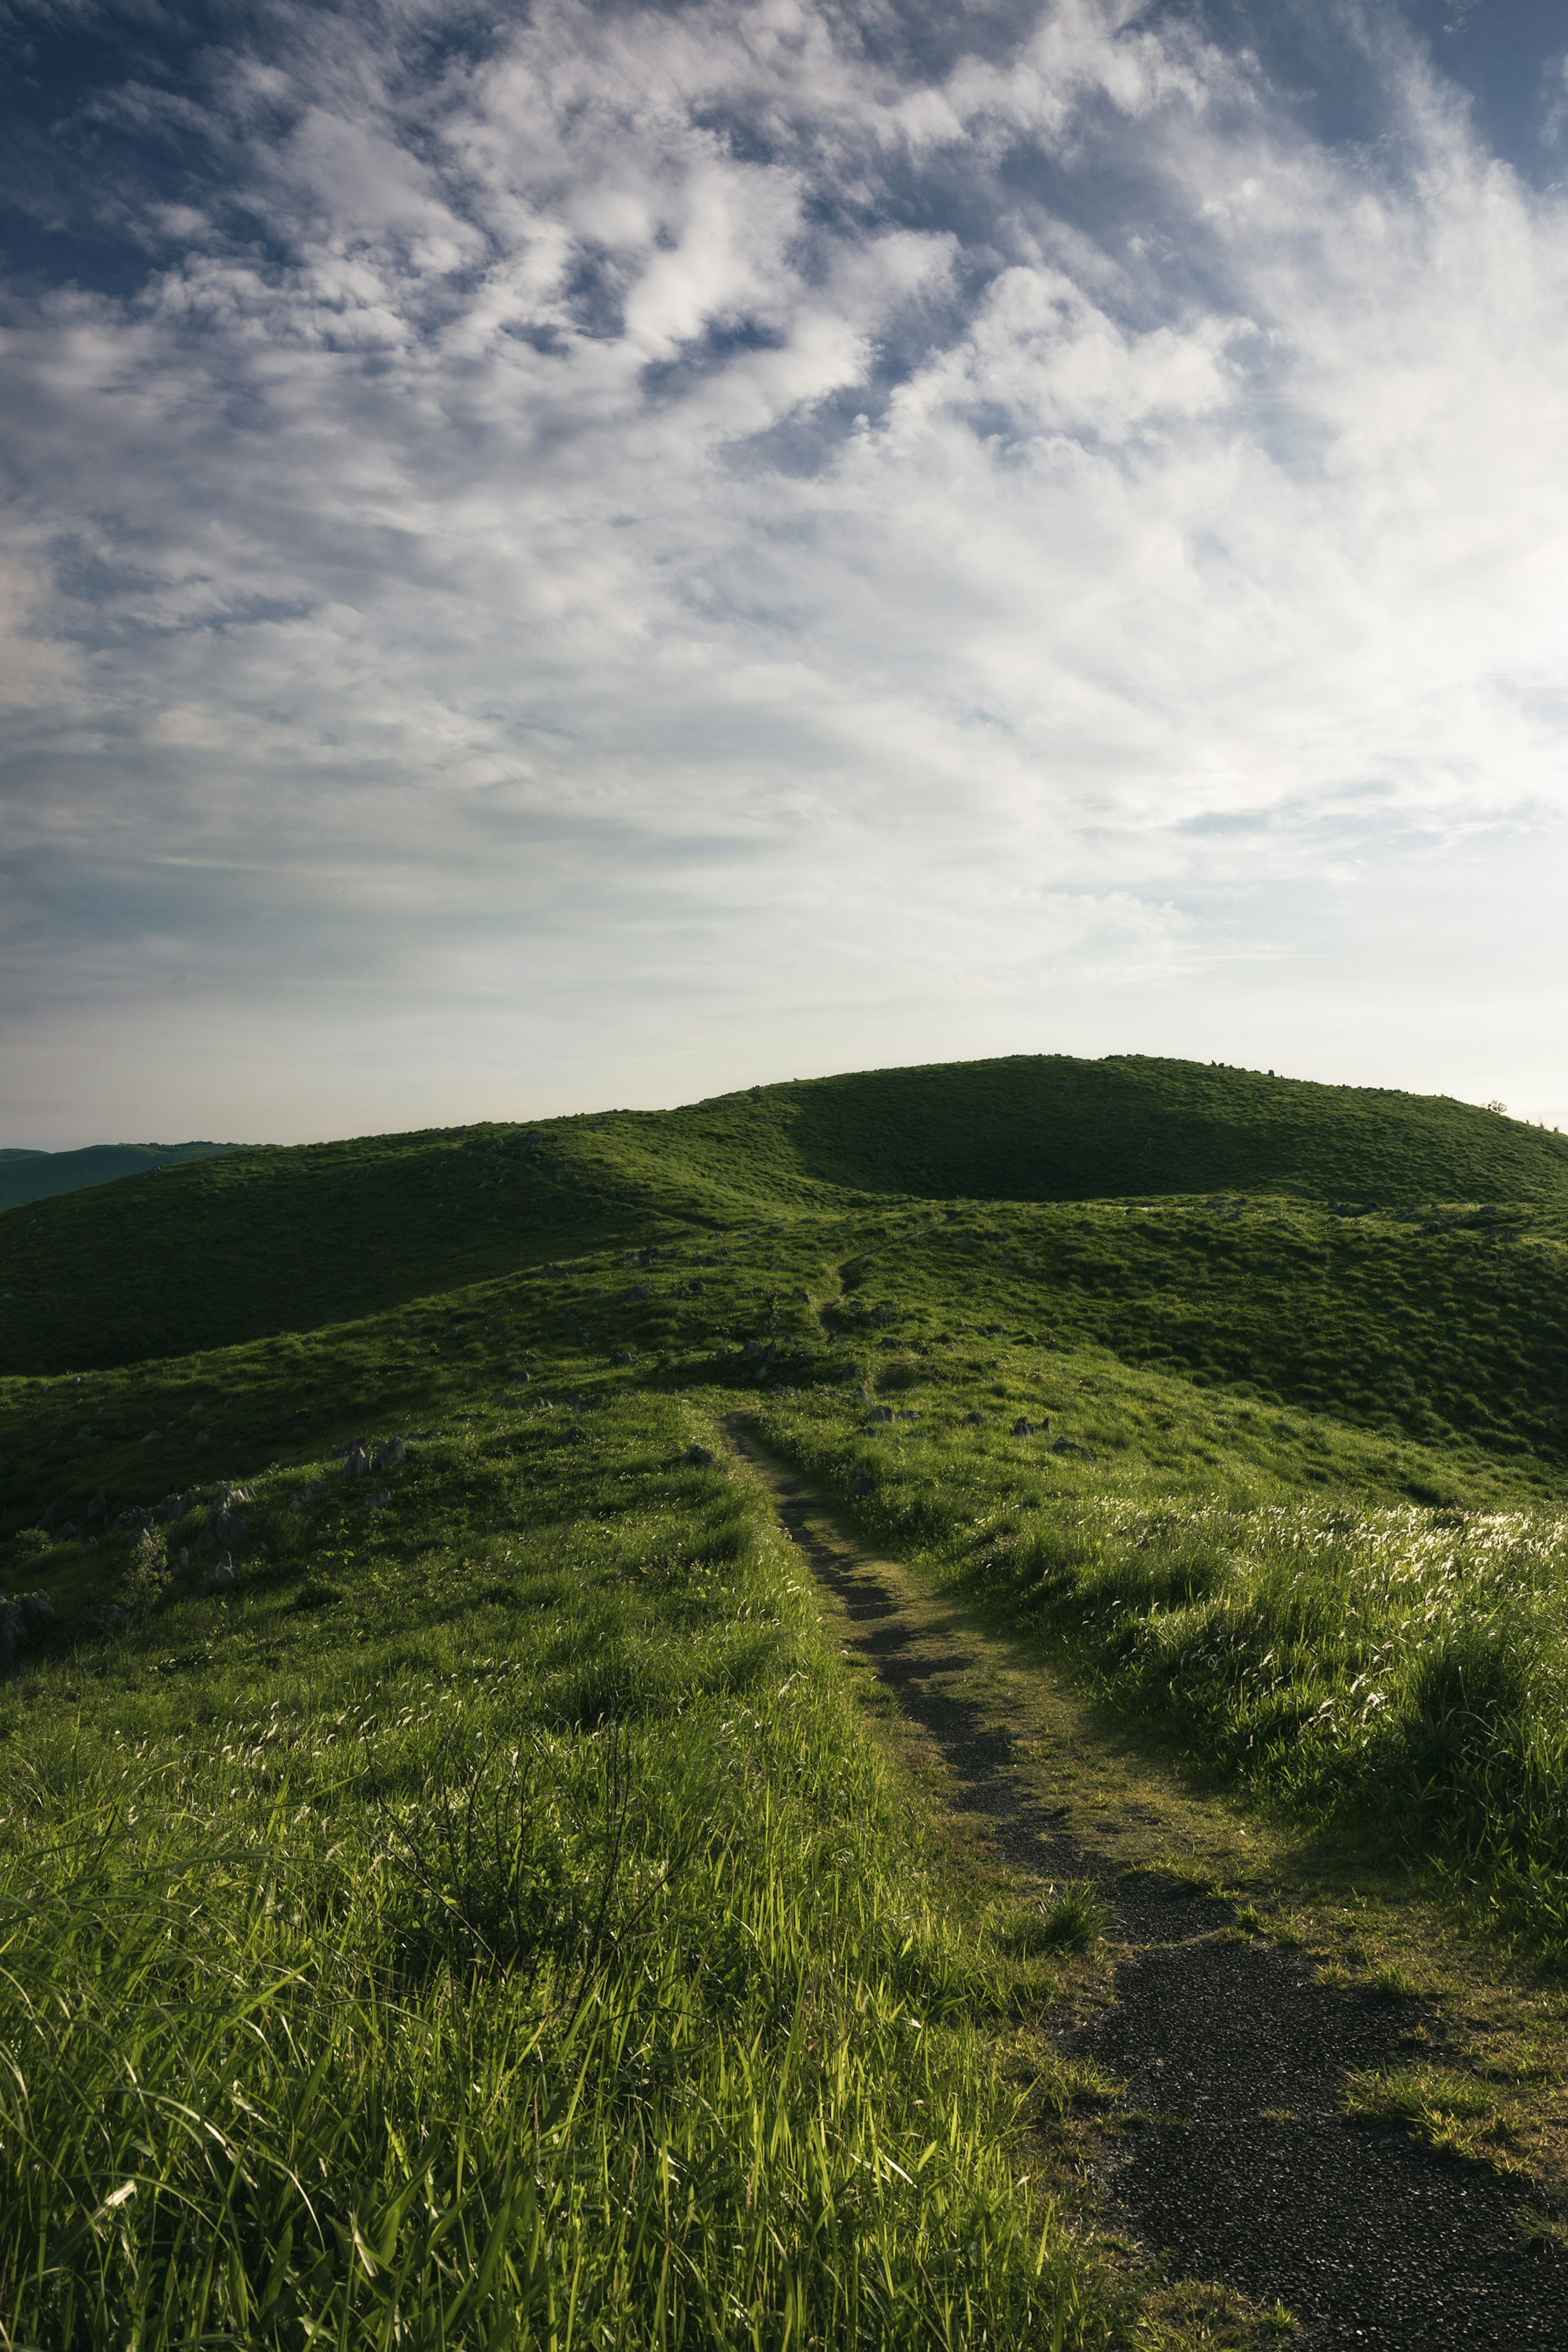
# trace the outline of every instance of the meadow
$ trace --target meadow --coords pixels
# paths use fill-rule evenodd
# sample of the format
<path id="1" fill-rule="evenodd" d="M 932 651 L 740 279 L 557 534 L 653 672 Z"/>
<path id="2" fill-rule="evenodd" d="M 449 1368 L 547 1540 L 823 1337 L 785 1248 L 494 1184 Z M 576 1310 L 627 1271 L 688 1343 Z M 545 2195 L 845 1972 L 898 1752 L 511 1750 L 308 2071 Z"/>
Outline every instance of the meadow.
<path id="1" fill-rule="evenodd" d="M 1224 2343 L 1097 2245 L 1051 2137 L 1081 2093 L 1041 2024 L 1069 1958 L 1020 1942 L 1018 1892 L 962 1868 L 868 1718 L 794 1556 L 724 1439 L 738 1410 L 879 1546 L 1007 1625 L 1213 1781 L 1276 1815 L 1457 1873 L 1503 1928 L 1554 1965 L 1568 1948 L 1567 1243 L 1562 1140 L 1478 1110 L 1131 1058 L 839 1078 L 650 1113 L 220 1156 L 7 1212 L 0 1230 L 0 1529 L 7 1593 L 47 1591 L 54 1614 L 13 1626 L 0 1699 L 3 2324 L 16 2344 L 1056 2345 Z"/>

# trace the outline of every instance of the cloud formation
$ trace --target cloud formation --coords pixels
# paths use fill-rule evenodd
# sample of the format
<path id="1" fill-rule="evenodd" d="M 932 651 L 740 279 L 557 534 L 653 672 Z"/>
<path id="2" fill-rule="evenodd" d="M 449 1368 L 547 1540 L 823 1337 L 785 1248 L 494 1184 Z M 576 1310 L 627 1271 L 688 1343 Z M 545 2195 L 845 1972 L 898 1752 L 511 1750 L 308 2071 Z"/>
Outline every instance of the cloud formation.
<path id="1" fill-rule="evenodd" d="M 927 26 L 884 5 L 541 6 L 500 29 L 439 0 L 277 12 L 178 73 L 132 52 L 64 108 L 57 146 L 92 138 L 99 161 L 72 197 L 40 173 L 35 210 L 114 245 L 120 273 L 17 272 L 0 338 L 9 491 L 0 603 L 13 1097 L 34 1141 L 168 1127 L 282 1135 L 610 1100 L 665 1100 L 761 1076 L 1026 1046 L 1184 1051 L 1509 1097 L 1554 1118 L 1547 1047 L 1562 1013 L 1562 969 L 1521 934 L 1521 908 L 1562 866 L 1568 268 L 1563 193 L 1489 150 L 1470 102 L 1405 19 L 1347 10 L 1333 33 L 1373 135 L 1330 136 L 1258 47 L 1187 14 L 1087 0 Z"/>

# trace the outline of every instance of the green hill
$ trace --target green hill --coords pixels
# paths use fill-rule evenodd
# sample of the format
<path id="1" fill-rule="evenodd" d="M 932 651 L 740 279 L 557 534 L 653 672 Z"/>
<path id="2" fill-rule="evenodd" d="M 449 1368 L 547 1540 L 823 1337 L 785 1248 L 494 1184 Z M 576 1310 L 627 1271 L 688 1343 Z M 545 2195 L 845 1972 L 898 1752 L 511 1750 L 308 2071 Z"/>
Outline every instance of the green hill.
<path id="1" fill-rule="evenodd" d="M 21 1150 L 0 1150 L 0 1210 L 151 1171 L 157 1169 L 227 1152 L 238 1147 L 208 1141 L 195 1141 L 178 1145 L 142 1144 L 104 1145 L 56 1153 Z"/>
<path id="2" fill-rule="evenodd" d="M 226 1152 L 9 1210 L 0 1232 L 0 1827 L 7 1879 L 0 2036 L 16 2054 L 0 2172 L 16 2259 L 0 2282 L 5 2341 L 184 2343 L 193 2309 L 226 2341 L 515 2341 L 553 2312 L 590 2309 L 604 2340 L 1106 2346 L 1107 2276 L 1066 2221 L 1084 2143 L 1029 2130 L 1078 2095 L 1048 2036 L 1028 2044 L 1038 2115 L 1017 2102 L 1018 2022 L 1084 1984 L 1005 1887 L 964 1894 L 916 1781 L 881 1757 L 770 1510 L 726 1451 L 737 1412 L 913 1572 L 1021 1625 L 1109 1706 L 1145 1719 L 1182 1759 L 1367 1855 L 1439 1853 L 1513 1935 L 1568 1955 L 1568 1145 L 1458 1104 L 1129 1057 L 1015 1059 L 764 1087 L 678 1109 Z"/>
<path id="3" fill-rule="evenodd" d="M 1538 1214 L 1568 1204 L 1568 1139 L 1447 1099 L 1328 1087 L 1192 1064 L 1126 1057 L 1089 1064 L 1057 1055 L 855 1075 L 753 1089 L 668 1112 L 636 1112 L 280 1149 L 236 1149 L 87 1194 L 38 1202 L 0 1220 L 0 1371 L 80 1370 L 361 1316 L 551 1255 L 753 1218 L 858 1213 L 893 1200 L 1061 1202 L 1236 1193 L 1388 1209 L 1424 1203 L 1521 1202 Z"/>

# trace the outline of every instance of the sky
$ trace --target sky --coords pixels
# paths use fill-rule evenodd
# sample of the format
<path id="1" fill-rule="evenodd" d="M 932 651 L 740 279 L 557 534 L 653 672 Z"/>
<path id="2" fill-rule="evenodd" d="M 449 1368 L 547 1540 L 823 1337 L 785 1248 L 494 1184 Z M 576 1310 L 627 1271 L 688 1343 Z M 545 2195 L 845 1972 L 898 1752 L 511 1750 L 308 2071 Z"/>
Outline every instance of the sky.
<path id="1" fill-rule="evenodd" d="M 0 1 L 0 1144 L 300 1139 L 686 1100 L 783 1077 L 1017 1052 L 1157 1053 L 1459 1097 L 1567 1128 L 1568 16 L 1558 0 L 1078 0 L 626 3 Z"/>

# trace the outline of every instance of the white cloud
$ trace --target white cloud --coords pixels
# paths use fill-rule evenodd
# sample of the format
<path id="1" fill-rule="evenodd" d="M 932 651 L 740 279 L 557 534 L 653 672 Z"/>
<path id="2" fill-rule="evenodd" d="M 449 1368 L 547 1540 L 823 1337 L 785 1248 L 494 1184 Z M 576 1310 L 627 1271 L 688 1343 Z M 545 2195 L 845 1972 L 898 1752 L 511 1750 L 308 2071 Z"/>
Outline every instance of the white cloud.
<path id="1" fill-rule="evenodd" d="M 1225 1053 L 1255 1017 L 1312 1024 L 1324 893 L 1372 911 L 1342 937 L 1342 970 L 1388 996 L 1376 913 L 1415 859 L 1461 862 L 1497 842 L 1485 918 L 1508 937 L 1507 858 L 1539 873 L 1562 803 L 1568 263 L 1562 198 L 1532 194 L 1475 147 L 1462 110 L 1411 48 L 1382 35 L 1366 54 L 1396 134 L 1386 156 L 1314 145 L 1249 62 L 1086 0 L 1049 10 L 1010 54 L 902 79 L 826 13 L 786 0 L 601 16 L 554 0 L 490 55 L 411 78 L 390 19 L 304 13 L 287 59 L 237 58 L 212 107 L 237 174 L 224 202 L 266 235 L 218 231 L 219 202 L 151 205 L 142 231 L 175 246 L 138 295 L 13 297 L 4 336 L 16 573 L 33 583 L 7 732 L 16 928 L 10 992 L 90 1092 L 123 1071 L 123 1127 L 175 1035 L 242 1029 L 277 1089 L 258 1105 L 237 1060 L 222 1126 L 285 1133 L 387 1116 L 342 1076 L 387 1019 L 425 1041 L 402 1071 L 407 1124 L 467 1112 L 504 1065 L 513 1102 L 560 1094 L 564 1047 L 578 1100 L 631 1097 L 626 1036 L 657 1073 L 694 1055 L 692 1091 L 768 1066 L 909 1059 L 1027 1039 Z M 143 1007 L 143 1045 L 99 1054 L 106 999 Z M 1368 1023 L 1324 1019 L 1317 1051 L 1366 1053 Z M 1542 1052 L 1562 1015 L 1561 982 L 1538 976 Z M 1449 955 L 1435 931 L 1421 985 L 1444 1006 Z M 99 1091 L 69 1139 L 102 1125 Z"/>

